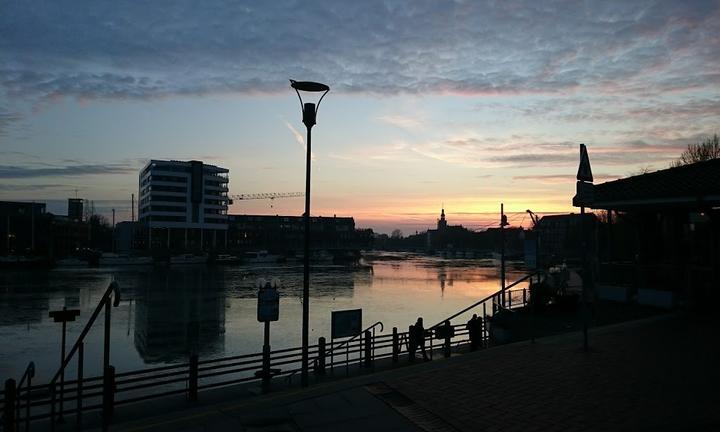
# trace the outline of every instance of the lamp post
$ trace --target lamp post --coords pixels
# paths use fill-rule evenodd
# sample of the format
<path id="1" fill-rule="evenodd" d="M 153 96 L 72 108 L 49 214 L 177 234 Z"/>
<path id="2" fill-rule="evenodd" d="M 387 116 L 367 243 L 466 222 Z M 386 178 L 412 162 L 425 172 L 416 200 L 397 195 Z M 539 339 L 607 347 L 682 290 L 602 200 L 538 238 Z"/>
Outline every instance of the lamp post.
<path id="1" fill-rule="evenodd" d="M 306 178 L 304 223 L 305 227 L 304 242 L 304 264 L 303 287 L 302 316 L 302 352 L 301 383 L 304 388 L 308 385 L 309 358 L 308 354 L 309 340 L 308 336 L 309 320 L 309 284 L 310 242 L 310 202 L 311 168 L 311 131 L 316 122 L 316 116 L 320 103 L 330 89 L 327 85 L 315 82 L 290 80 L 291 86 L 296 92 L 300 101 L 302 113 L 302 121 L 307 130 L 306 149 Z M 300 91 L 311 93 L 322 93 L 317 103 L 303 101 Z"/>

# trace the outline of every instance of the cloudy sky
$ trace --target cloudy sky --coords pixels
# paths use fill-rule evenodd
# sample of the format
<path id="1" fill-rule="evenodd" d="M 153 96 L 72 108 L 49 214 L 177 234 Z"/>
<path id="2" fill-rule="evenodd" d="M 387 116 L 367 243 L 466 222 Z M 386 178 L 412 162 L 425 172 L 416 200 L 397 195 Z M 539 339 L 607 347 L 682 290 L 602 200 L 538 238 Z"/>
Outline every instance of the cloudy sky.
<path id="1" fill-rule="evenodd" d="M 121 218 L 129 214 L 131 192 L 137 192 L 137 171 L 149 159 L 198 159 L 230 168 L 232 193 L 301 191 L 304 187 L 304 132 L 297 98 L 288 86 L 288 79 L 323 81 L 333 89 L 323 102 L 313 136 L 313 215 L 354 215 L 359 225 L 387 232 L 398 226 L 406 233 L 432 226 L 443 203 L 451 222 L 480 228 L 495 219 L 501 201 L 509 211 L 570 212 L 580 143 L 587 143 L 596 181 L 612 180 L 648 167 L 662 169 L 688 145 L 720 129 L 720 4 L 716 1 L 392 1 L 199 1 L 0 0 L 0 199 L 48 200 L 51 210 L 64 211 L 63 199 L 76 195 L 93 200 L 102 212 L 116 207 Z M 237 203 L 233 213 L 301 214 L 303 199 Z"/>

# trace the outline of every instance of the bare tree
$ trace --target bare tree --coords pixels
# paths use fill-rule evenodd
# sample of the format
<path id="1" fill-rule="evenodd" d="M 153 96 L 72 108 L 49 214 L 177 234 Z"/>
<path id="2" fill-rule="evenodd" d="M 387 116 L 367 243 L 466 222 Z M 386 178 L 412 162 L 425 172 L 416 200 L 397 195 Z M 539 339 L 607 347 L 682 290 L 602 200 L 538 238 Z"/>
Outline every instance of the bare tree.
<path id="1" fill-rule="evenodd" d="M 713 137 L 709 137 L 696 144 L 689 144 L 687 149 L 682 153 L 679 159 L 671 163 L 671 167 L 675 167 L 720 158 L 720 144 L 718 135 L 714 133 Z"/>
<path id="2" fill-rule="evenodd" d="M 391 238 L 394 239 L 401 239 L 403 236 L 403 234 L 401 230 L 400 229 L 396 229 L 391 232 Z"/>
<path id="3" fill-rule="evenodd" d="M 629 173 L 628 176 L 634 176 L 646 174 L 650 173 L 654 171 L 656 171 L 650 165 L 646 165 L 646 166 L 639 167 L 637 170 Z"/>

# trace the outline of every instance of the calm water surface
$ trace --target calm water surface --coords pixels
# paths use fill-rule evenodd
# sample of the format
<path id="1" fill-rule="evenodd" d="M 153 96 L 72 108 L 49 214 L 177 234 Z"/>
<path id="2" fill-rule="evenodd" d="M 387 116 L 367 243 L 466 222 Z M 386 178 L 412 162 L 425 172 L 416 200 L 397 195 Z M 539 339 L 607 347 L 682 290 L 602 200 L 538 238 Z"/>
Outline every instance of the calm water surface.
<path id="1" fill-rule="evenodd" d="M 295 264 L 275 264 L 271 265 L 217 267 L 193 266 L 170 268 L 136 268 L 58 269 L 47 271 L 0 271 L 0 379 L 19 378 L 28 362 L 35 361 L 37 378 L 43 382 L 53 375 L 59 365 L 61 325 L 48 318 L 48 312 L 66 307 L 81 310 L 79 320 L 68 325 L 68 349 L 76 339 L 110 281 L 115 279 L 122 288 L 122 303 L 112 310 L 111 361 L 119 372 L 155 365 L 186 361 L 188 350 L 196 348 L 203 358 L 262 352 L 263 327 L 256 320 L 256 282 L 258 278 L 279 278 L 281 282 L 280 320 L 271 325 L 271 344 L 273 349 L 301 346 L 301 318 L 302 266 Z M 420 315 L 429 326 L 498 289 L 500 276 L 493 262 L 484 260 L 450 260 L 406 254 L 387 254 L 365 257 L 365 267 L 313 266 L 311 277 L 310 332 L 311 344 L 323 335 L 329 339 L 331 311 L 356 308 L 363 308 L 363 327 L 381 320 L 387 333 L 395 326 L 404 331 Z M 102 314 L 86 341 L 86 376 L 100 373 L 102 358 Z M 523 274 L 520 268 L 509 270 L 508 280 L 513 281 Z"/>

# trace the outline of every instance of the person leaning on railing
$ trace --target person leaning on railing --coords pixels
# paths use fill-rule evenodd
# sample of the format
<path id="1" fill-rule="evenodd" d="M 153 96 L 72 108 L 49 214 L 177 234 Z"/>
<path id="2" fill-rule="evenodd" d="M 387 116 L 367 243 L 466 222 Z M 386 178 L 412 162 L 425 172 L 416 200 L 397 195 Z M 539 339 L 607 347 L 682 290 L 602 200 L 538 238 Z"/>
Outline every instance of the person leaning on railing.
<path id="1" fill-rule="evenodd" d="M 473 314 L 472 318 L 468 322 L 466 325 L 466 329 L 468 330 L 470 342 L 470 349 L 473 351 L 477 349 L 481 342 L 482 336 L 482 322 L 477 316 L 477 314 Z"/>
<path id="2" fill-rule="evenodd" d="M 425 346 L 425 334 L 426 332 L 423 326 L 423 321 L 422 317 L 419 317 L 414 325 L 410 325 L 408 334 L 409 336 L 409 361 L 413 363 L 415 359 L 415 355 L 418 347 L 421 349 L 424 361 L 428 361 L 429 359 L 426 353 Z"/>

